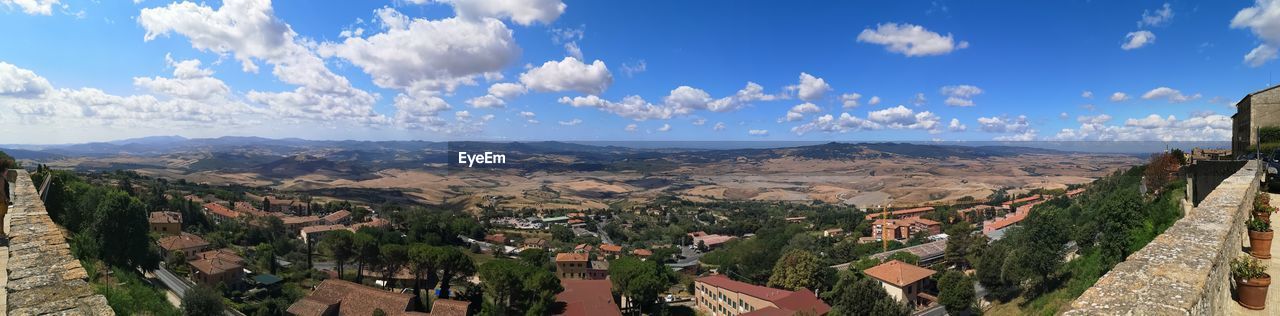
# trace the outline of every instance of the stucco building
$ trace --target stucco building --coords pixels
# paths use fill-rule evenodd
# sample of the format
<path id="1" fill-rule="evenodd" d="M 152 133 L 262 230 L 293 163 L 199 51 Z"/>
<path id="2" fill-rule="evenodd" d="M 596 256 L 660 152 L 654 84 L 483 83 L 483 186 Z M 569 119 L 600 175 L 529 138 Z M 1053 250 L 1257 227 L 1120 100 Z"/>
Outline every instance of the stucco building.
<path id="1" fill-rule="evenodd" d="M 726 315 L 742 315 L 746 316 L 763 315 L 825 315 L 832 308 L 817 297 L 813 292 L 803 289 L 796 291 L 791 291 L 760 286 L 732 280 L 726 276 L 718 274 L 695 279 L 695 308 L 705 315 L 721 316 Z"/>
<path id="2" fill-rule="evenodd" d="M 893 260 L 862 271 L 864 274 L 880 281 L 885 291 L 892 297 L 901 302 L 916 306 L 927 305 L 929 296 L 924 290 L 929 277 L 936 273 L 935 271 L 913 265 L 897 260 Z"/>

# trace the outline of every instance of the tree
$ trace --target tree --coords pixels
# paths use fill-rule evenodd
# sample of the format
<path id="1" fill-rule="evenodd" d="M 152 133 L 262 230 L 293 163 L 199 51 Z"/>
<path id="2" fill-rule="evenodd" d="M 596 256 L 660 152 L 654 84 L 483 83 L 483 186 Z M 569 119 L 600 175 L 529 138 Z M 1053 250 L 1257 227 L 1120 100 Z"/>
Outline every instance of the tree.
<path id="1" fill-rule="evenodd" d="M 488 315 L 513 315 L 517 314 L 532 315 L 540 315 L 549 314 L 555 301 L 554 295 L 564 290 L 557 279 L 551 272 L 525 264 L 515 260 L 498 259 L 489 261 L 480 266 L 478 271 L 482 284 L 484 297 L 481 314 Z"/>
<path id="2" fill-rule="evenodd" d="M 832 307 L 828 315 L 878 315 L 905 316 L 909 314 L 909 310 L 886 293 L 878 281 L 870 278 L 859 278 L 855 273 L 845 272 L 832 290 L 824 294 L 826 301 L 830 303 Z"/>
<path id="3" fill-rule="evenodd" d="M 816 289 L 820 283 L 821 269 L 824 265 L 821 264 L 821 260 L 816 256 L 805 250 L 796 249 L 787 252 L 775 263 L 771 277 L 769 279 L 768 286 L 790 290 L 809 289 Z"/>
<path id="4" fill-rule="evenodd" d="M 538 248 L 530 248 L 524 250 L 519 253 L 519 260 L 532 266 L 544 268 L 554 272 L 555 267 L 550 258 L 550 254 L 547 250 Z"/>
<path id="5" fill-rule="evenodd" d="M 262 206 L 264 211 L 271 212 L 271 205 L 270 201 L 268 197 L 264 197 L 262 201 Z"/>
<path id="6" fill-rule="evenodd" d="M 570 242 L 574 239 L 575 235 L 572 230 L 568 227 L 564 225 L 552 225 L 549 229 L 553 239 L 558 241 L 565 242 Z"/>
<path id="7" fill-rule="evenodd" d="M 415 295 L 421 296 L 424 280 L 429 288 L 434 288 L 438 280 L 437 272 L 440 264 L 440 259 L 442 251 L 439 247 L 429 245 L 422 243 L 414 243 L 409 248 L 408 256 L 410 269 L 415 273 L 415 278 L 414 291 Z"/>
<path id="8" fill-rule="evenodd" d="M 353 246 L 354 235 L 349 231 L 341 230 L 327 232 L 321 240 L 320 245 L 321 250 L 333 258 L 340 280 L 343 275 L 345 263 L 354 257 Z"/>
<path id="9" fill-rule="evenodd" d="M 380 250 L 378 246 L 378 242 L 370 232 L 363 229 L 355 233 L 352 244 L 352 251 L 357 262 L 357 268 L 356 283 L 361 283 L 363 279 L 364 270 L 366 266 L 376 266 L 379 261 Z"/>
<path id="10" fill-rule="evenodd" d="M 641 312 L 652 313 L 659 312 L 655 309 L 660 307 L 660 294 L 676 282 L 676 277 L 670 269 L 655 261 L 643 261 L 630 256 L 626 256 L 610 261 L 609 273 L 612 286 L 614 292 L 628 297 L 628 301 L 636 304 Z M 623 306 L 624 309 L 631 306 Z"/>
<path id="11" fill-rule="evenodd" d="M 906 251 L 898 251 L 889 256 L 886 261 L 898 260 L 910 264 L 915 265 L 919 265 L 920 257 L 916 255 Z"/>
<path id="12" fill-rule="evenodd" d="M 448 298 L 452 281 L 456 278 L 466 277 L 476 274 L 476 269 L 475 264 L 471 258 L 456 247 L 447 247 L 443 249 L 440 258 L 439 265 L 442 270 L 440 281 L 441 294 L 441 298 Z M 549 272 L 552 270 L 545 270 Z"/>
<path id="13" fill-rule="evenodd" d="M 944 273 L 938 282 L 938 287 L 940 292 L 938 298 L 940 304 L 944 306 L 949 313 L 954 314 L 965 314 L 970 312 L 974 304 L 975 294 L 973 280 L 959 271 L 949 270 Z"/>
<path id="14" fill-rule="evenodd" d="M 992 289 L 1005 286 L 1007 284 L 1004 279 L 1002 273 L 1008 248 L 1004 242 L 998 242 L 987 248 L 982 254 L 976 265 L 976 275 L 979 281 L 984 287 Z"/>
<path id="15" fill-rule="evenodd" d="M 213 316 L 222 315 L 225 308 L 221 295 L 215 289 L 205 286 L 199 286 L 188 290 L 182 300 L 181 306 L 183 311 L 183 315 L 190 316 Z"/>
<path id="16" fill-rule="evenodd" d="M 153 270 L 157 268 L 160 260 L 158 252 L 152 248 L 153 244 L 148 234 L 149 228 L 145 206 L 137 199 L 117 190 L 111 190 L 97 206 L 96 211 L 98 215 L 90 229 L 91 235 L 96 236 L 101 249 L 105 250 L 99 254 L 103 261 L 115 267 L 135 268 L 140 267 L 146 270 Z"/>
<path id="17" fill-rule="evenodd" d="M 408 249 L 405 245 L 395 244 L 387 244 L 379 246 L 379 255 L 381 259 L 384 279 L 389 283 L 397 273 L 409 263 Z"/>

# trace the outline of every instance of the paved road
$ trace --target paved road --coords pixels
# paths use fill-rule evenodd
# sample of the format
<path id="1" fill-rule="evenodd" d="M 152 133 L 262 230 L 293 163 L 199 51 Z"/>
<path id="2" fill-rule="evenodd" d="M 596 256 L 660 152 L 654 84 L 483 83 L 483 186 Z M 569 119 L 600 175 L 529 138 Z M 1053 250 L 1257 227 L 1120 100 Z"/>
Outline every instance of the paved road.
<path id="1" fill-rule="evenodd" d="M 927 308 L 919 311 L 912 314 L 914 316 L 944 316 L 949 315 L 943 306 L 939 304 Z"/>
<path id="2" fill-rule="evenodd" d="M 603 227 L 609 222 L 607 220 L 603 220 L 596 223 L 596 227 L 597 231 L 602 243 L 607 244 L 614 244 L 608 234 Z"/>
<path id="3" fill-rule="evenodd" d="M 171 290 L 180 298 L 185 297 L 185 293 L 191 289 L 191 286 L 185 282 L 182 278 L 169 271 L 162 266 L 159 269 L 152 272 L 165 286 Z"/>

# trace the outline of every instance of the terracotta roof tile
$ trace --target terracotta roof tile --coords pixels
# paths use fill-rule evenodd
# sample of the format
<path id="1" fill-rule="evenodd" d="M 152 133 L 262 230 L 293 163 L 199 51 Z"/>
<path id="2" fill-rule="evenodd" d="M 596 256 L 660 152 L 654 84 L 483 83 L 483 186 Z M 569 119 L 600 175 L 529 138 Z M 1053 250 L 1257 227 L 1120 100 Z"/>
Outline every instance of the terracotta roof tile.
<path id="1" fill-rule="evenodd" d="M 570 316 L 618 316 L 622 315 L 611 294 L 611 280 L 589 280 L 561 279 L 561 284 L 565 290 L 556 295 L 557 301 L 565 303 L 563 315 Z"/>
<path id="2" fill-rule="evenodd" d="M 884 282 L 892 284 L 898 287 L 903 287 L 929 277 L 936 273 L 935 271 L 913 265 L 897 260 L 893 260 L 864 270 L 863 273 Z"/>
<path id="3" fill-rule="evenodd" d="M 431 312 L 427 315 L 436 316 L 466 316 L 468 311 L 469 302 L 447 299 L 436 299 L 432 304 Z"/>
<path id="4" fill-rule="evenodd" d="M 558 253 L 555 258 L 555 262 L 585 262 L 589 260 L 589 256 L 584 253 Z"/>
<path id="5" fill-rule="evenodd" d="M 409 294 L 390 292 L 346 281 L 333 279 L 328 279 L 321 282 L 312 293 L 290 306 L 289 310 L 292 314 L 296 306 L 299 311 L 311 311 L 321 303 L 328 306 L 337 305 L 338 315 L 372 315 L 375 310 L 380 309 L 389 315 L 403 315 L 410 306 L 413 296 Z M 313 302 L 305 302 L 309 300 Z"/>
<path id="6" fill-rule="evenodd" d="M 157 244 L 163 249 L 168 252 L 208 246 L 210 244 L 199 236 L 187 233 L 184 232 L 178 235 L 170 236 L 165 236 L 158 239 Z"/>
<path id="7" fill-rule="evenodd" d="M 168 224 L 175 223 L 182 224 L 182 218 L 181 213 L 173 212 L 162 211 L 160 212 L 151 212 L 148 219 L 149 223 L 164 223 Z"/>

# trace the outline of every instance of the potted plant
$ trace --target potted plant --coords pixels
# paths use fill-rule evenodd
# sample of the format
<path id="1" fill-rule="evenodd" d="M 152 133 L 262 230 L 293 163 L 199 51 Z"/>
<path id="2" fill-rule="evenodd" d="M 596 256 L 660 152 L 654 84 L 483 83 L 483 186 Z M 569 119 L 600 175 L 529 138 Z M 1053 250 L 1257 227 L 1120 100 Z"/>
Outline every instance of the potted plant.
<path id="1" fill-rule="evenodd" d="M 1246 308 L 1254 310 L 1260 310 L 1265 309 L 1267 293 L 1270 283 L 1270 276 L 1266 272 L 1266 266 L 1261 263 L 1258 259 L 1245 256 L 1241 256 L 1232 260 L 1231 265 L 1232 276 L 1236 283 L 1236 297 L 1239 304 Z"/>
<path id="2" fill-rule="evenodd" d="M 1271 206 L 1269 202 L 1269 194 L 1265 193 L 1261 193 L 1256 196 L 1252 213 L 1254 219 L 1259 219 L 1268 223 L 1270 223 L 1270 215 L 1277 210 L 1276 208 Z"/>
<path id="3" fill-rule="evenodd" d="M 1269 223 L 1255 218 L 1248 221 L 1247 224 L 1250 241 L 1250 255 L 1260 259 L 1270 259 L 1271 255 L 1270 250 L 1272 241 L 1273 233 Z"/>

